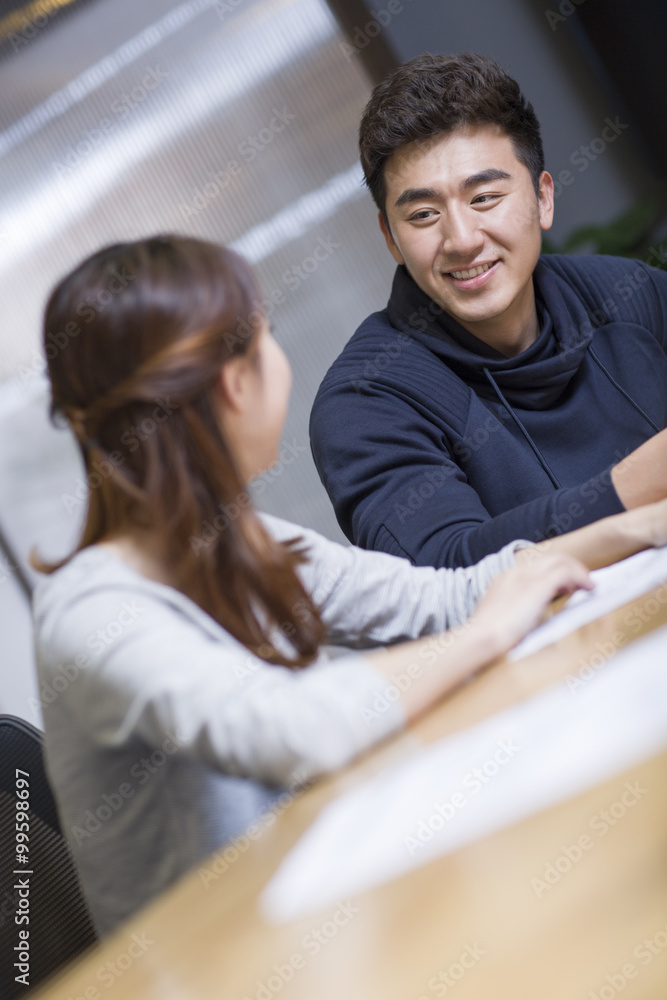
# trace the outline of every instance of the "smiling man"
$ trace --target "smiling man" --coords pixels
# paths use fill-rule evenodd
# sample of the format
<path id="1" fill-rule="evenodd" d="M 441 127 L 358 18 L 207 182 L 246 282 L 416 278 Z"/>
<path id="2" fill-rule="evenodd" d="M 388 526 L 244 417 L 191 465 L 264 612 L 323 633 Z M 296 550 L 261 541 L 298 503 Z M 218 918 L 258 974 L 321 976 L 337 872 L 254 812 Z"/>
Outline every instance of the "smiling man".
<path id="1" fill-rule="evenodd" d="M 355 544 L 406 556 L 419 565 L 455 566 L 472 564 L 517 537 L 538 541 L 667 495 L 667 410 L 667 274 L 638 261 L 607 257 L 540 256 L 542 231 L 552 226 L 555 184 L 546 171 L 538 120 L 516 83 L 489 58 L 466 53 L 460 56 L 421 56 L 397 70 L 374 90 L 360 125 L 361 162 L 387 245 L 398 265 L 387 309 L 367 317 L 326 375 L 315 400 L 311 420 L 311 443 L 316 464 L 344 532 Z"/>
<path id="2" fill-rule="evenodd" d="M 510 138 L 496 125 L 460 126 L 456 131 L 398 149 L 385 168 L 384 180 L 386 187 L 385 215 L 380 213 L 380 225 L 392 255 L 399 265 L 405 265 L 416 284 L 443 310 L 477 338 L 506 356 L 514 356 L 529 347 L 537 337 L 538 325 L 532 275 L 540 253 L 542 229 L 549 229 L 553 215 L 553 180 L 545 171 L 538 177 L 537 198 L 529 170 L 517 158 Z"/>

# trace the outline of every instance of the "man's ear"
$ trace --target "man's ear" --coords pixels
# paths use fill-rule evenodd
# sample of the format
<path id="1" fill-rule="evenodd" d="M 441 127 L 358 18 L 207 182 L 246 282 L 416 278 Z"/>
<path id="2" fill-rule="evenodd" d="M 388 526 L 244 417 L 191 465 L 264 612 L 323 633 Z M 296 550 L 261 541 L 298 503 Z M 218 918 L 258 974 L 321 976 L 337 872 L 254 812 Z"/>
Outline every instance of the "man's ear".
<path id="1" fill-rule="evenodd" d="M 228 360 L 221 367 L 218 378 L 218 387 L 223 404 L 236 414 L 245 412 L 248 401 L 248 379 L 249 369 L 248 360 L 245 355 L 239 355 Z"/>
<path id="2" fill-rule="evenodd" d="M 552 177 L 547 171 L 543 171 L 539 180 L 539 188 L 538 201 L 540 226 L 542 230 L 546 230 L 550 229 L 553 221 L 554 211 L 554 182 Z"/>
<path id="3" fill-rule="evenodd" d="M 382 212 L 378 212 L 378 217 L 379 225 L 385 239 L 389 251 L 394 259 L 399 265 L 403 265 L 405 262 L 394 240 L 387 222 L 386 221 Z"/>

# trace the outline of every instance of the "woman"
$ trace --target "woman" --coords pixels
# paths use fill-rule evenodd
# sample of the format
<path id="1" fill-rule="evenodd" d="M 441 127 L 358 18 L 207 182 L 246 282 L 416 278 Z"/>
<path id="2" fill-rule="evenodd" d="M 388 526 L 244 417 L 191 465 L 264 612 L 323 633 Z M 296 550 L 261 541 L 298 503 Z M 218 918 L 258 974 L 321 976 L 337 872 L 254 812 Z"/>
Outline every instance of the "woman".
<path id="1" fill-rule="evenodd" d="M 80 443 L 91 486 L 86 525 L 77 552 L 56 566 L 40 565 L 48 575 L 36 591 L 34 610 L 40 682 L 54 695 L 45 706 L 46 760 L 63 823 L 98 931 L 104 934 L 265 811 L 281 789 L 333 770 L 403 726 L 457 685 L 505 653 L 532 628 L 555 595 L 591 586 L 587 569 L 571 554 L 605 551 L 614 558 L 664 540 L 667 519 L 663 504 L 617 518 L 549 544 L 555 551 L 514 566 L 518 541 L 469 570 L 415 569 L 401 559 L 339 546 L 281 520 L 256 514 L 247 500 L 246 483 L 275 461 L 290 391 L 290 367 L 261 314 L 259 291 L 247 263 L 228 250 L 192 239 L 167 237 L 108 247 L 85 261 L 56 287 L 47 305 L 44 334 L 67 330 L 68 345 L 48 360 L 54 412 L 65 415 Z M 394 644 L 389 648 L 328 661 L 318 650 L 324 640 L 357 648 Z M 444 642 L 418 637 L 454 629 Z M 223 506 L 239 516 L 215 520 Z M 503 570 L 502 584 L 489 584 Z"/>

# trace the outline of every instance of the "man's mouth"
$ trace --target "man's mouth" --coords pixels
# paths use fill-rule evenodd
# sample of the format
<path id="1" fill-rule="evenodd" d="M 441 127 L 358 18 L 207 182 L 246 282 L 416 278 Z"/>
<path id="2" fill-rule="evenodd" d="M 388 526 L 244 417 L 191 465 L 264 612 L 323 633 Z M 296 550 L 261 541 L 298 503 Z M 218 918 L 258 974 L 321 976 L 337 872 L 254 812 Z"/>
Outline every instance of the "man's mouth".
<path id="1" fill-rule="evenodd" d="M 458 280 L 466 280 L 483 273 L 492 267 L 495 262 L 490 262 L 488 263 L 482 264 L 470 269 L 453 271 L 447 273 Z"/>
<path id="2" fill-rule="evenodd" d="M 484 275 L 491 270 L 498 264 L 498 260 L 487 262 L 470 268 L 450 271 L 451 272 L 445 272 L 446 276 L 458 282 L 471 282 L 474 286 L 484 283 L 484 279 L 479 277 Z M 477 281 L 473 281 L 473 279 L 481 279 Z"/>

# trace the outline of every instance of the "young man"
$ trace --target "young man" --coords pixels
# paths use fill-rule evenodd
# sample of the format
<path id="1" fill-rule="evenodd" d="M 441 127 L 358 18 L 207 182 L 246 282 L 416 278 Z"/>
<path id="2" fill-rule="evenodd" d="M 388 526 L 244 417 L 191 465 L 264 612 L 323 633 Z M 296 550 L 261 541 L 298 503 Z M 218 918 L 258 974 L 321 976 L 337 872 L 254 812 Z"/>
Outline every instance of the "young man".
<path id="1" fill-rule="evenodd" d="M 541 232 L 552 226 L 555 184 L 545 169 L 538 120 L 516 84 L 490 58 L 466 54 L 441 57 L 424 55 L 399 68 L 375 89 L 360 125 L 360 150 L 366 181 L 379 210 L 380 228 L 398 265 L 387 309 L 367 317 L 326 375 L 316 398 L 311 419 L 311 443 L 317 467 L 345 534 L 356 544 L 409 557 L 415 564 L 468 566 L 517 537 L 538 540 L 583 526 L 605 516 L 667 496 L 667 431 L 660 433 L 667 424 L 667 275 L 636 260 L 608 257 L 540 256 Z"/>

